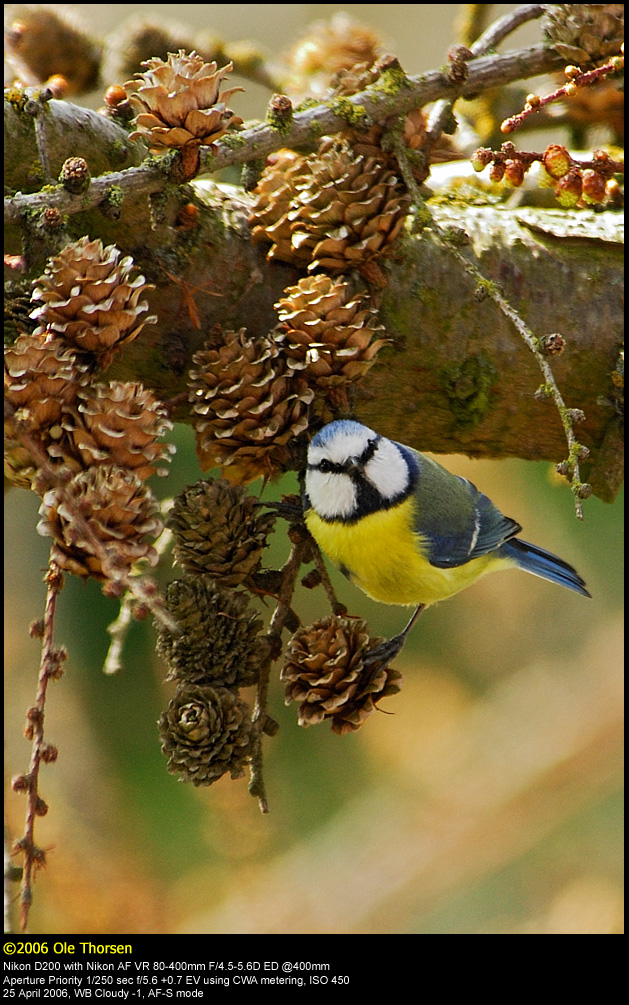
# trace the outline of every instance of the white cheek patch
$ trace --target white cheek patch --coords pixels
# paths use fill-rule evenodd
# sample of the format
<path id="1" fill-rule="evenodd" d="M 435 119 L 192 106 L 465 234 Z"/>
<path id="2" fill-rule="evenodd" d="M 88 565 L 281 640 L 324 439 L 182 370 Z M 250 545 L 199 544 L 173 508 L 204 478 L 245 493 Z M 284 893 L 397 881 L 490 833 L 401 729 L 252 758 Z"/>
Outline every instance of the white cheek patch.
<path id="1" fill-rule="evenodd" d="M 355 487 L 349 475 L 338 473 L 326 473 L 316 470 L 307 470 L 305 485 L 306 493 L 314 510 L 322 517 L 326 519 L 346 519 L 355 515 L 357 499 Z"/>
<path id="2" fill-rule="evenodd" d="M 364 476 L 375 488 L 384 499 L 392 499 L 404 492 L 407 488 L 409 483 L 409 472 L 407 462 L 397 447 L 392 441 L 382 438 L 379 442 L 374 455 L 365 466 Z"/>

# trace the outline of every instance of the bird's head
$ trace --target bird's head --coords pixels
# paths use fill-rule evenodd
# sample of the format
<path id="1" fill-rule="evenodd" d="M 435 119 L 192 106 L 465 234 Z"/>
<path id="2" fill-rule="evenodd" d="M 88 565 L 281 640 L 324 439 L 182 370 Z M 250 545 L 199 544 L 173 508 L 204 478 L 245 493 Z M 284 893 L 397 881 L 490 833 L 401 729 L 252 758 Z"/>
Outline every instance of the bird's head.
<path id="1" fill-rule="evenodd" d="M 417 465 L 410 451 L 357 422 L 349 420 L 337 420 L 323 427 L 312 440 L 308 449 L 304 509 L 312 508 L 323 520 L 355 521 L 370 513 L 391 506 L 407 495 L 416 479 Z"/>

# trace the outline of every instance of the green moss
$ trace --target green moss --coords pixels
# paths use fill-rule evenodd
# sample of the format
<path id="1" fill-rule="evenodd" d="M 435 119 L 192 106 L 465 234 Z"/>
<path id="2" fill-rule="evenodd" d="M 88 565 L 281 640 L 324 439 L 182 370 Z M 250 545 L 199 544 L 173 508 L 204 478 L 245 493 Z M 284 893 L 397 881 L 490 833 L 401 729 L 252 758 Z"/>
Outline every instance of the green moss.
<path id="1" fill-rule="evenodd" d="M 553 389 L 552 385 L 544 382 L 545 383 L 540 384 L 535 393 L 537 398 L 547 398 L 549 399 L 553 397 Z"/>
<path id="2" fill-rule="evenodd" d="M 107 191 L 106 200 L 110 206 L 121 206 L 125 197 L 122 187 L 115 185 L 111 185 Z"/>
<path id="3" fill-rule="evenodd" d="M 312 97 L 307 97 L 294 108 L 295 113 L 299 113 L 307 110 L 314 107 L 318 107 L 321 103 L 319 99 Z"/>
<path id="4" fill-rule="evenodd" d="M 404 71 L 399 67 L 391 67 L 384 70 L 376 81 L 371 85 L 370 89 L 383 93 L 389 96 L 396 96 L 404 89 L 409 86 L 409 81 Z"/>
<path id="5" fill-rule="evenodd" d="M 497 284 L 489 280 L 483 278 L 478 280 L 476 289 L 482 292 L 487 296 L 499 295 L 500 292 Z"/>
<path id="6" fill-rule="evenodd" d="M 216 169 L 216 158 L 213 156 L 208 154 L 204 154 L 202 158 L 201 165 L 199 173 L 200 175 L 209 174 L 213 173 Z"/>
<path id="7" fill-rule="evenodd" d="M 29 97 L 21 87 L 9 87 L 4 90 L 4 100 L 13 106 L 18 113 L 22 113 L 25 105 L 29 98 Z"/>
<path id="8" fill-rule="evenodd" d="M 470 356 L 461 363 L 454 363 L 442 370 L 440 374 L 440 381 L 448 399 L 453 416 L 459 425 L 476 426 L 483 420 L 491 406 L 490 392 L 498 380 L 498 371 L 488 357 L 482 353 L 476 356 Z"/>
<path id="9" fill-rule="evenodd" d="M 247 146 L 247 140 L 234 131 L 233 133 L 228 133 L 221 137 L 220 144 L 232 150 L 238 150 Z"/>
<path id="10" fill-rule="evenodd" d="M 428 205 L 459 205 L 466 210 L 470 205 L 479 206 L 494 206 L 503 203 L 512 194 L 504 186 L 488 182 L 478 178 L 459 177 L 453 179 L 443 188 L 430 197 Z"/>
<path id="11" fill-rule="evenodd" d="M 118 165 L 121 166 L 125 164 L 128 158 L 128 148 L 124 141 L 118 139 L 114 141 L 109 145 L 108 154 L 108 160 L 112 166 Z"/>
<path id="12" fill-rule="evenodd" d="M 368 128 L 372 121 L 363 108 L 350 100 L 348 97 L 341 96 L 330 101 L 326 104 L 332 112 L 353 128 L 358 129 L 363 129 Z"/>

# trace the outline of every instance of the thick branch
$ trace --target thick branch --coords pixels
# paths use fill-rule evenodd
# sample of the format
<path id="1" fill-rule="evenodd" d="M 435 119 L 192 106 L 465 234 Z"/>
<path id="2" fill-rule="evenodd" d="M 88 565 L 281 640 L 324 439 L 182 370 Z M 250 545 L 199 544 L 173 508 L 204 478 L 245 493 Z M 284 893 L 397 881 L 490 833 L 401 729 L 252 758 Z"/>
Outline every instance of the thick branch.
<path id="1" fill-rule="evenodd" d="M 543 378 L 535 361 L 504 315 L 489 299 L 479 301 L 475 283 L 428 231 L 413 235 L 411 220 L 407 231 L 383 265 L 387 282 L 379 297 L 380 316 L 392 343 L 357 387 L 356 410 L 359 418 L 385 434 L 426 450 L 561 461 L 566 455 L 565 431 L 553 404 L 533 397 Z M 505 298 L 520 312 L 537 338 L 558 331 L 568 344 L 562 355 L 551 358 L 551 366 L 567 407 L 584 410 L 587 419 L 579 428 L 579 439 L 592 453 L 581 474 L 602 498 L 612 499 L 622 479 L 622 441 L 613 399 L 612 379 L 623 337 L 623 263 L 620 214 L 533 210 L 514 212 L 488 206 L 443 205 L 438 202 L 430 208 L 440 227 L 464 229 L 470 241 L 464 252 L 488 280 L 499 283 Z M 144 254 L 142 267 L 157 286 L 150 303 L 159 320 L 125 349 L 110 376 L 144 381 L 167 400 L 183 393 L 192 358 L 216 322 L 228 330 L 245 326 L 253 334 L 264 335 L 278 322 L 273 306 L 286 286 L 295 283 L 302 273 L 287 265 L 266 261 L 263 248 L 246 241 L 248 200 L 244 193 L 203 182 L 191 186 L 213 213 L 204 215 L 194 252 L 181 259 L 176 283 L 171 282 L 160 263 L 177 257 L 177 244 Z M 185 403 L 174 417 L 188 421 Z"/>
<path id="2" fill-rule="evenodd" d="M 381 356 L 357 391 L 356 412 L 363 421 L 418 448 L 444 452 L 463 451 L 476 456 L 513 456 L 561 461 L 565 456 L 564 430 L 554 407 L 533 398 L 541 378 L 535 362 L 494 304 L 476 298 L 473 282 L 426 231 L 420 238 L 410 228 L 385 264 L 387 284 L 378 303 L 393 347 Z M 264 335 L 278 322 L 273 306 L 286 286 L 296 283 L 302 273 L 290 266 L 266 261 L 264 246 L 251 246 L 246 222 L 252 200 L 240 189 L 199 181 L 190 186 L 169 186 L 158 202 L 135 198 L 167 186 L 167 159 L 99 178 L 82 198 L 60 189 L 9 199 L 9 217 L 14 221 L 34 205 L 56 205 L 65 212 L 83 211 L 74 218 L 78 230 L 110 239 L 112 225 L 84 211 L 98 204 L 114 182 L 134 196 L 125 200 L 114 238 L 156 286 L 150 306 L 160 320 L 127 347 L 108 377 L 143 381 L 165 400 L 179 397 L 184 403 L 174 418 L 187 422 L 186 373 L 214 324 Z M 567 342 L 566 352 L 551 363 L 566 406 L 583 410 L 587 416 L 578 437 L 592 452 L 581 473 L 602 498 L 612 499 L 622 478 L 622 450 L 612 382 L 622 338 L 621 253 L 614 245 L 615 214 L 520 212 L 465 205 L 462 200 L 452 209 L 438 203 L 432 210 L 439 226 L 464 228 L 471 242 L 465 251 L 486 278 L 499 284 L 537 338 L 557 330 Z M 471 96 L 477 90 L 557 68 L 562 64 L 553 52 L 540 47 L 472 60 L 465 84 L 455 84 L 443 73 L 431 73 L 386 91 L 377 84 L 349 100 L 377 120 L 441 97 Z M 334 103 L 317 105 L 297 114 L 287 136 L 266 125 L 258 125 L 217 144 L 210 155 L 214 169 L 262 156 L 284 145 L 295 145 L 347 125 Z M 192 230 L 178 224 L 178 208 L 189 199 L 199 208 L 198 223 Z M 58 154 L 63 159 L 74 152 L 71 144 Z M 94 113 L 94 120 L 112 125 Z"/>

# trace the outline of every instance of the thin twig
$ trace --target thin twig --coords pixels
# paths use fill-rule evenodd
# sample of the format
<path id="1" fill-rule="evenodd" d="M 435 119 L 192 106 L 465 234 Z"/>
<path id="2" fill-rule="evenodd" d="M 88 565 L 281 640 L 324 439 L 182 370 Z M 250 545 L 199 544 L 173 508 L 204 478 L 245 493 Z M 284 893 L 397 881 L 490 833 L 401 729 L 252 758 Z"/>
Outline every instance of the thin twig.
<path id="1" fill-rule="evenodd" d="M 263 776 L 263 761 L 262 740 L 267 717 L 267 710 L 269 681 L 272 662 L 278 658 L 281 652 L 281 633 L 291 610 L 290 606 L 300 568 L 310 547 L 310 542 L 307 536 L 301 533 L 293 543 L 289 557 L 282 569 L 282 584 L 278 595 L 277 602 L 266 637 L 269 643 L 269 657 L 261 669 L 257 686 L 256 701 L 252 717 L 254 736 L 254 742 L 250 768 L 251 776 L 249 787 L 249 792 L 258 799 L 259 806 L 262 813 L 267 813 L 269 809 Z"/>
<path id="2" fill-rule="evenodd" d="M 312 541 L 312 552 L 315 564 L 321 578 L 321 582 L 334 615 L 345 616 L 347 612 L 346 606 L 339 602 L 332 584 L 319 548 L 313 538 Z"/>
<path id="3" fill-rule="evenodd" d="M 471 56 L 475 59 L 485 56 L 493 50 L 498 43 L 523 24 L 527 22 L 541 17 L 545 11 L 545 4 L 526 4 L 496 20 L 470 47 Z M 453 108 L 457 98 L 440 99 L 435 105 L 429 118 L 426 138 L 421 151 L 428 156 L 451 119 Z M 471 61 L 466 67 L 468 78 L 472 65 Z"/>
<path id="4" fill-rule="evenodd" d="M 536 114 L 548 105 L 558 100 L 576 96 L 581 88 L 593 85 L 613 73 L 620 73 L 624 68 L 624 57 L 617 56 L 613 58 L 606 64 L 586 72 L 582 72 L 576 67 L 566 67 L 566 73 L 570 78 L 568 82 L 544 97 L 535 95 L 528 99 L 524 110 L 504 120 L 501 124 L 501 132 L 506 133 L 514 132 L 532 115 Z"/>
<path id="5" fill-rule="evenodd" d="M 49 681 L 60 676 L 60 663 L 65 657 L 65 651 L 53 647 L 54 620 L 58 595 L 63 587 L 63 576 L 59 568 L 51 558 L 45 579 L 47 590 L 44 614 L 40 667 L 35 702 L 28 712 L 26 734 L 32 738 L 32 747 L 28 774 L 14 781 L 14 789 L 26 789 L 27 803 L 24 833 L 17 845 L 24 855 L 19 914 L 21 931 L 26 933 L 32 897 L 32 884 L 35 871 L 45 863 L 45 852 L 34 844 L 35 817 L 46 814 L 47 806 L 39 795 L 38 788 L 39 771 L 43 759 L 42 754 L 46 748 L 44 742 L 44 719 L 47 688 Z"/>
<path id="6" fill-rule="evenodd" d="M 378 122 L 445 97 L 451 100 L 472 95 L 482 90 L 559 69 L 564 63 L 553 50 L 540 45 L 502 54 L 470 60 L 467 80 L 458 84 L 441 71 L 432 71 L 418 77 L 408 77 L 395 95 L 378 88 L 378 82 L 346 100 L 365 112 L 366 120 Z M 323 103 L 295 113 L 290 130 L 284 134 L 263 123 L 226 137 L 202 153 L 202 171 L 209 173 L 234 165 L 265 157 L 282 147 L 298 147 L 312 142 L 313 138 L 334 133 L 347 127 L 347 122 L 333 102 Z M 18 193 L 5 199 L 5 224 L 19 224 L 25 213 L 53 207 L 68 215 L 89 210 L 102 203 L 113 185 L 127 195 L 151 194 L 169 185 L 169 158 L 153 160 L 138 167 L 102 175 L 94 179 L 86 193 L 75 197 L 61 187 L 50 191 L 27 194 Z M 49 104 L 50 113 L 54 114 L 55 100 Z M 95 129 L 101 116 L 94 113 Z M 121 138 L 127 141 L 127 134 L 120 130 Z"/>
<path id="7" fill-rule="evenodd" d="M 22 867 L 16 865 L 13 860 L 14 852 L 6 823 L 5 822 L 4 833 L 4 930 L 5 934 L 13 933 L 15 929 L 14 909 L 15 899 L 15 885 L 21 881 L 22 875 Z"/>
<path id="8" fill-rule="evenodd" d="M 134 618 L 134 609 L 137 613 L 137 604 L 133 595 L 128 590 L 121 600 L 119 614 L 115 621 L 108 625 L 107 630 L 112 638 L 103 666 L 103 672 L 108 675 L 117 674 L 122 668 L 121 655 L 127 635 Z M 166 528 L 155 543 L 154 548 L 160 558 L 169 547 L 172 542 L 172 532 Z M 162 504 L 162 513 L 164 513 L 164 504 Z M 166 501 L 172 504 L 172 499 Z"/>
<path id="9" fill-rule="evenodd" d="M 499 18 L 485 30 L 481 36 L 472 44 L 471 50 L 475 57 L 486 55 L 492 50 L 506 37 L 523 24 L 541 17 L 545 12 L 547 4 L 525 4 Z"/>
<path id="10" fill-rule="evenodd" d="M 121 600 L 119 614 L 115 621 L 107 626 L 107 630 L 112 638 L 103 666 L 103 672 L 107 675 L 114 675 L 122 670 L 121 654 L 131 624 L 133 620 L 133 611 L 134 601 L 132 596 L 127 592 Z"/>
<path id="11" fill-rule="evenodd" d="M 539 340 L 517 312 L 500 292 L 496 285 L 485 279 L 475 265 L 468 260 L 440 228 L 435 226 L 434 231 L 439 243 L 451 253 L 465 270 L 494 302 L 514 326 L 535 358 L 544 378 L 544 389 L 547 396 L 552 397 L 559 413 L 566 437 L 569 451 L 568 470 L 571 476 L 571 486 L 573 493 L 577 518 L 583 520 L 582 498 L 588 495 L 589 486 L 581 482 L 580 477 L 579 459 L 587 450 L 577 440 L 574 434 L 572 412 L 566 405 L 556 382 L 551 368 L 547 360 L 539 348 Z"/>
<path id="12" fill-rule="evenodd" d="M 457 244 L 456 238 L 445 232 L 436 222 L 422 197 L 419 187 L 413 176 L 406 149 L 399 136 L 394 135 L 392 140 L 402 175 L 417 208 L 417 219 L 422 229 L 429 227 L 438 243 L 452 255 L 466 272 L 472 277 L 485 296 L 491 299 L 514 326 L 535 358 L 544 378 L 543 392 L 546 397 L 552 398 L 558 410 L 567 440 L 569 455 L 567 461 L 561 463 L 562 473 L 570 476 L 577 518 L 583 520 L 582 500 L 591 494 L 591 486 L 581 482 L 579 460 L 588 456 L 588 449 L 578 442 L 574 434 L 574 421 L 582 421 L 585 417 L 580 410 L 567 407 L 557 385 L 551 368 L 540 347 L 540 341 L 517 312 L 501 293 L 496 284 L 486 279 L 477 267 L 464 256 Z"/>
<path id="13" fill-rule="evenodd" d="M 40 97 L 39 99 L 30 98 L 25 104 L 24 109 L 25 113 L 33 115 L 34 120 L 35 134 L 39 159 L 41 164 L 46 182 L 57 181 L 53 176 L 50 161 L 46 124 L 46 101 Z"/>

